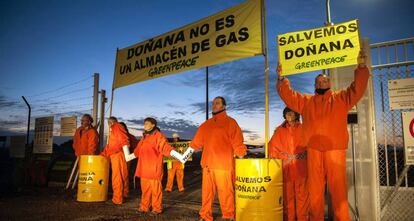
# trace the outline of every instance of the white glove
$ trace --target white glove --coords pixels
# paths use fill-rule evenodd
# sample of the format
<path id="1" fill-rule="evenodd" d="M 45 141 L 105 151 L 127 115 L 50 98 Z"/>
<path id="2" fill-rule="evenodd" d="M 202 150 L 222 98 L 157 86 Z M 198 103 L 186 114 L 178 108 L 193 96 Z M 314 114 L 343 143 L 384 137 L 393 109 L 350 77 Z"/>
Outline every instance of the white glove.
<path id="1" fill-rule="evenodd" d="M 183 155 L 182 155 L 176 151 L 175 150 L 171 150 L 170 155 L 174 158 L 180 161 L 181 163 L 185 163 L 185 160 L 182 158 L 184 158 Z"/>
<path id="2" fill-rule="evenodd" d="M 188 147 L 186 151 L 184 152 L 183 157 L 184 162 L 185 162 L 191 157 L 194 152 L 194 149 L 192 147 Z"/>
<path id="3" fill-rule="evenodd" d="M 135 153 L 130 154 L 129 147 L 126 145 L 124 145 L 123 148 L 123 150 L 126 162 L 130 161 L 136 158 L 134 154 Z"/>

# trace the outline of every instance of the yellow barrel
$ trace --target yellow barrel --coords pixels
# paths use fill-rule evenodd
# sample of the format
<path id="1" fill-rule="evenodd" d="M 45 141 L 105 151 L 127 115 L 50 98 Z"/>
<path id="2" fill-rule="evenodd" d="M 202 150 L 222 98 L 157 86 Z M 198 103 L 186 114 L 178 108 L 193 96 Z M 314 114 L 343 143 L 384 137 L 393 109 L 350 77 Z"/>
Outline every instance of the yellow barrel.
<path id="1" fill-rule="evenodd" d="M 278 159 L 236 159 L 236 181 L 235 190 L 236 212 L 236 221 L 261 221 L 266 220 L 279 221 L 283 221 L 283 184 L 282 161 Z"/>
<path id="2" fill-rule="evenodd" d="M 81 155 L 79 163 L 79 175 L 78 184 L 77 201 L 84 202 L 99 202 L 107 200 L 108 185 L 109 175 L 109 162 L 105 157 L 97 155 Z"/>

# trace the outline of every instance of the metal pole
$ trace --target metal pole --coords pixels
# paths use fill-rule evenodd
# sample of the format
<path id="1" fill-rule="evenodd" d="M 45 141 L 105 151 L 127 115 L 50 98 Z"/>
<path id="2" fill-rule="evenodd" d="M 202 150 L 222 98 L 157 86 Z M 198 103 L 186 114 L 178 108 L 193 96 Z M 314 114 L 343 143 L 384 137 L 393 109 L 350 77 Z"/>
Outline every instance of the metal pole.
<path id="1" fill-rule="evenodd" d="M 31 107 L 24 96 L 22 96 L 22 98 L 28 107 L 29 111 L 28 116 L 27 133 L 26 140 L 26 146 L 28 146 L 29 142 L 30 125 L 31 113 Z"/>
<path id="2" fill-rule="evenodd" d="M 95 73 L 94 76 L 94 82 L 93 99 L 93 114 L 94 122 L 95 122 L 93 126 L 97 127 L 98 117 L 98 105 L 99 81 L 99 73 Z"/>
<path id="3" fill-rule="evenodd" d="M 72 189 L 74 189 L 78 180 L 79 172 L 79 168 L 78 170 L 77 168 L 76 173 L 74 180 L 73 179 Z"/>
<path id="4" fill-rule="evenodd" d="M 113 98 L 114 96 L 114 89 L 112 89 L 111 93 L 110 108 L 109 116 L 107 117 L 111 117 L 112 115 Z M 108 127 L 108 132 L 107 143 L 109 142 L 110 132 L 109 130 L 111 129 Z M 105 123 L 104 120 L 101 116 L 101 120 L 102 120 L 104 121 L 101 121 L 102 125 Z M 102 130 L 102 134 L 104 133 Z"/>
<path id="5" fill-rule="evenodd" d="M 209 100 L 209 74 L 208 65 L 206 68 L 206 105 L 205 103 L 206 109 L 206 120 L 208 120 L 209 116 L 209 102 L 208 104 Z"/>
<path id="6" fill-rule="evenodd" d="M 100 119 L 99 136 L 99 144 L 100 150 L 102 149 L 104 142 L 103 143 L 104 138 L 104 134 L 105 116 L 105 104 L 107 101 L 106 95 L 106 91 L 105 90 L 101 90 L 101 102 Z"/>
<path id="7" fill-rule="evenodd" d="M 326 0 L 326 14 L 327 18 L 326 23 L 325 25 L 327 26 L 332 25 L 331 19 L 330 6 L 330 0 Z"/>
<path id="8" fill-rule="evenodd" d="M 326 0 L 326 19 L 325 26 L 329 26 L 334 24 L 331 21 L 330 4 L 330 0 Z M 329 220 L 333 220 L 333 212 L 331 196 L 332 195 L 328 194 L 328 201 L 327 199 L 328 207 L 328 218 Z M 322 74 L 326 75 L 326 74 L 330 77 L 331 77 L 331 73 L 330 69 L 323 69 L 322 72 Z M 326 183 L 326 192 L 329 192 L 328 186 Z"/>
<path id="9" fill-rule="evenodd" d="M 66 188 L 64 189 L 68 189 L 70 185 L 70 183 L 74 174 L 76 170 L 78 165 L 79 157 L 77 157 L 74 164 L 72 169 L 71 172 L 70 176 L 67 182 Z"/>
<path id="10" fill-rule="evenodd" d="M 111 93 L 110 108 L 109 117 L 113 116 L 112 115 L 112 109 L 113 105 L 114 93 L 115 88 L 114 85 L 116 73 L 117 63 L 117 59 L 119 50 L 117 47 L 116 53 L 116 57 L 114 69 L 114 75 L 112 89 Z M 108 132 L 107 143 L 109 142 L 110 132 L 110 128 L 108 128 Z M 101 123 L 104 124 L 104 122 Z M 103 135 L 103 130 L 102 133 Z M 101 119 L 102 121 L 102 118 Z"/>
<path id="11" fill-rule="evenodd" d="M 352 152 L 353 170 L 353 181 L 354 191 L 354 195 L 355 205 L 354 203 L 355 208 L 354 215 L 356 219 L 356 221 L 358 221 L 360 220 L 359 216 L 358 203 L 357 197 L 356 180 L 356 163 L 355 158 L 356 154 L 355 145 L 354 124 L 351 124 L 351 134 L 352 148 Z"/>
<path id="12" fill-rule="evenodd" d="M 266 18 L 266 7 L 265 0 L 262 0 L 262 19 L 261 17 L 262 22 L 262 26 L 263 34 L 262 32 L 263 46 L 263 51 L 265 58 L 265 158 L 268 158 L 268 150 L 269 130 L 269 100 L 268 96 L 269 92 L 268 83 L 268 73 L 269 69 L 268 64 L 268 56 L 267 39 Z"/>
<path id="13" fill-rule="evenodd" d="M 113 101 L 114 93 L 114 89 L 112 89 L 111 93 L 110 108 L 109 117 L 113 116 L 112 115 L 112 111 Z"/>
<path id="14" fill-rule="evenodd" d="M 327 15 L 326 19 L 325 26 L 329 26 L 334 24 L 331 21 L 330 4 L 330 0 L 326 0 L 326 17 Z M 330 70 L 331 69 L 323 69 L 322 72 L 322 74 L 326 75 L 327 73 L 329 77 L 331 75 Z"/>
<path id="15" fill-rule="evenodd" d="M 114 92 L 115 88 L 114 85 L 116 73 L 117 63 L 117 58 L 119 50 L 117 47 L 116 54 L 116 58 L 114 70 L 114 76 L 112 88 L 111 97 L 110 104 L 110 108 L 109 117 L 113 116 L 112 115 L 112 108 L 113 104 Z"/>

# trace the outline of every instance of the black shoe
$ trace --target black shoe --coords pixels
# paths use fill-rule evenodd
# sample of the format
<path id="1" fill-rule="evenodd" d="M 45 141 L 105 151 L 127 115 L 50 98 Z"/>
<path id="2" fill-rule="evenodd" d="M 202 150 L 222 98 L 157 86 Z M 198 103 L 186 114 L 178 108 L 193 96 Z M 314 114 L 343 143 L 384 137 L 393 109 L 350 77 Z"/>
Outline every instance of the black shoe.
<path id="1" fill-rule="evenodd" d="M 146 211 L 139 209 L 135 211 L 137 212 L 136 213 L 141 216 L 145 216 L 148 212 L 149 211 Z"/>
<path id="2" fill-rule="evenodd" d="M 149 215 L 154 217 L 160 215 L 161 213 L 162 212 L 151 211 L 149 214 Z"/>
<path id="3" fill-rule="evenodd" d="M 118 205 L 122 205 L 122 203 L 118 204 L 115 203 L 111 200 L 107 200 L 106 202 L 105 200 L 105 204 L 109 205 L 113 205 L 117 206 Z"/>

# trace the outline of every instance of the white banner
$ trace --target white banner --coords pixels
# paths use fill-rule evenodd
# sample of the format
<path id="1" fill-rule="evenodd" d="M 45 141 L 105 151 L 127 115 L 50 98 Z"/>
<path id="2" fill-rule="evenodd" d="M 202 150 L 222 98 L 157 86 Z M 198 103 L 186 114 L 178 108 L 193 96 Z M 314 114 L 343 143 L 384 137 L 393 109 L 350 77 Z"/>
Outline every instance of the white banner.
<path id="1" fill-rule="evenodd" d="M 414 112 L 403 112 L 402 115 L 403 128 L 404 140 L 404 145 L 405 161 L 406 165 L 414 165 Z"/>
<path id="2" fill-rule="evenodd" d="M 414 107 L 414 78 L 406 78 L 408 79 L 390 80 L 388 82 L 388 91 L 390 110 L 405 109 L 413 109 Z"/>
<path id="3" fill-rule="evenodd" d="M 77 128 L 77 117 L 75 116 L 71 116 L 73 117 L 62 117 L 61 120 L 61 125 L 60 136 L 74 136 L 75 133 Z"/>
<path id="4" fill-rule="evenodd" d="M 48 117 L 36 118 L 35 121 L 35 135 L 33 151 L 34 154 L 43 154 L 52 153 L 53 149 L 53 130 L 54 116 L 50 116 Z"/>

